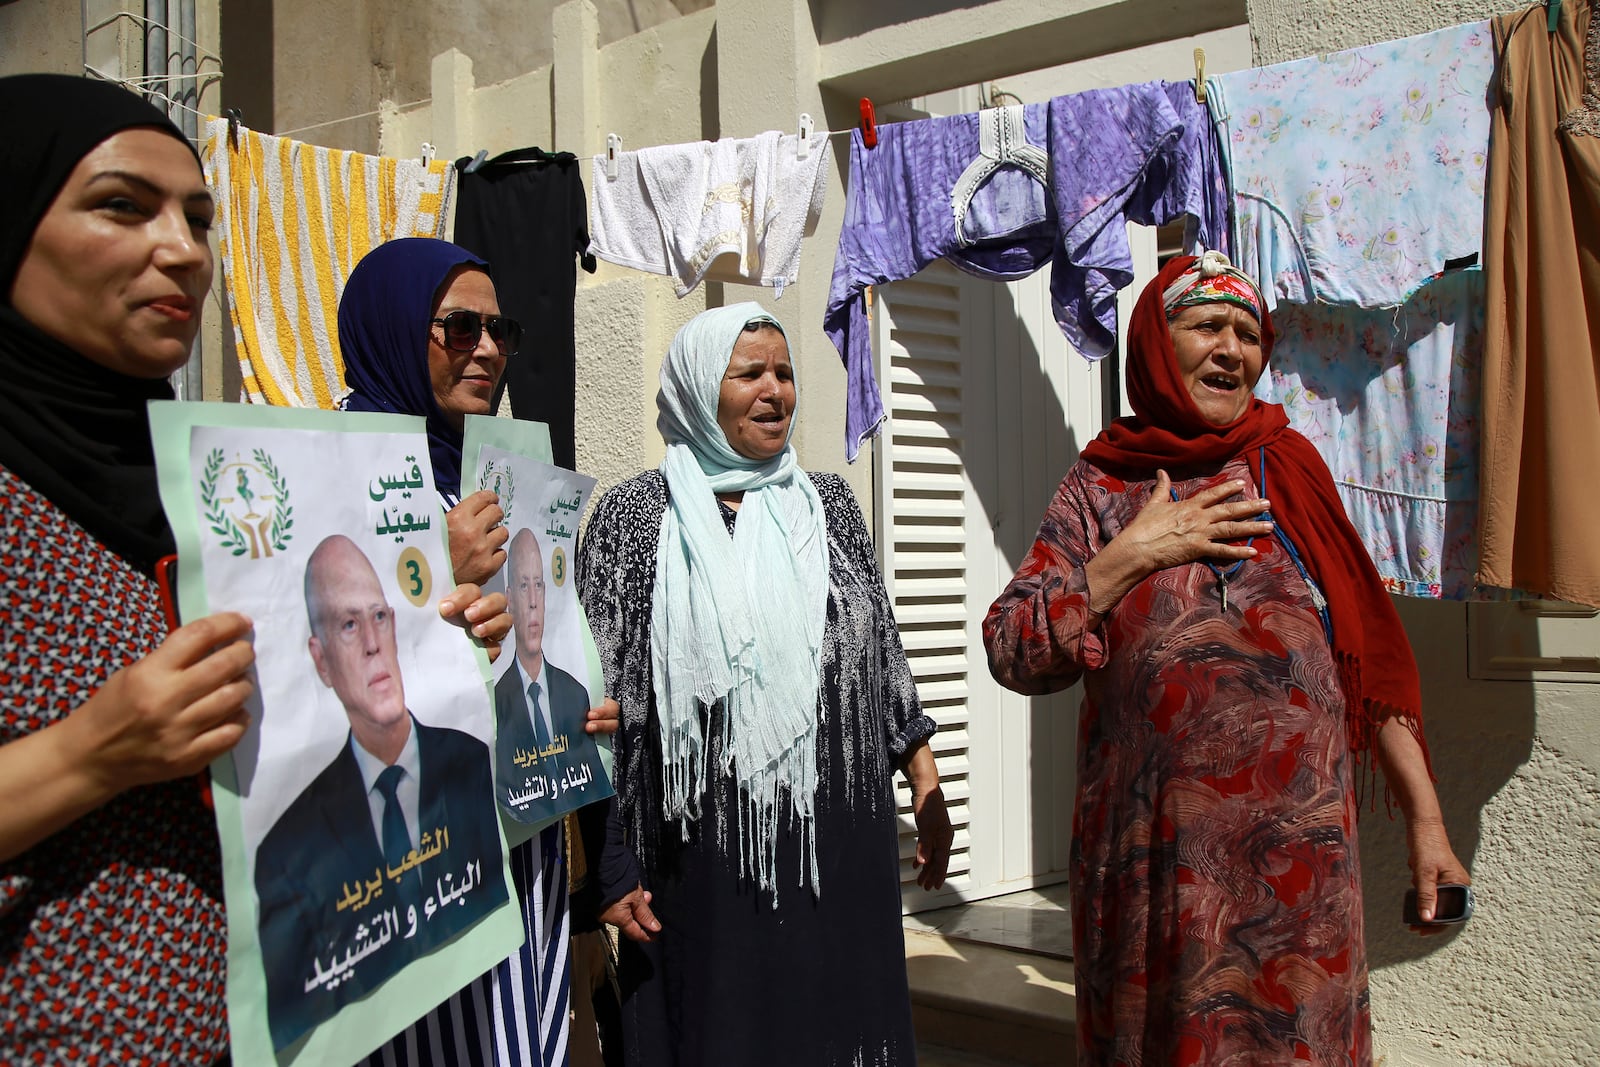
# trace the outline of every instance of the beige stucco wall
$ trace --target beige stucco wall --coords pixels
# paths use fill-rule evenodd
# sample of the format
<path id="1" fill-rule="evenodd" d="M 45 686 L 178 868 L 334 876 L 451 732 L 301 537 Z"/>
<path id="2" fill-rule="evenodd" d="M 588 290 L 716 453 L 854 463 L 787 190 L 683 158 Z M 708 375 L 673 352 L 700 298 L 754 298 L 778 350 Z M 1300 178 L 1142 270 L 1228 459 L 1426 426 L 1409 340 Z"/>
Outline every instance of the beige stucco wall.
<path id="1" fill-rule="evenodd" d="M 433 84 L 432 57 L 450 46 L 473 58 L 479 80 L 486 85 L 509 81 L 553 61 L 551 18 L 560 0 L 461 0 L 447 4 L 409 2 L 405 0 L 223 0 L 223 30 L 229 53 L 239 59 L 242 78 L 230 83 L 229 105 L 244 106 L 246 123 L 267 133 L 306 129 L 307 138 L 327 146 L 376 152 L 384 123 L 379 108 L 430 100 Z M 596 6 L 596 31 L 600 42 L 614 42 L 708 5 L 711 0 L 601 0 Z"/>
<path id="2" fill-rule="evenodd" d="M 82 67 L 81 33 L 82 21 L 75 9 L 69 11 L 65 5 L 44 0 L 15 0 L 11 4 L 0 5 L 0 75 L 34 72 L 77 73 Z"/>
<path id="3" fill-rule="evenodd" d="M 1484 19 L 1527 6 L 1514 0 L 1409 0 L 1405 3 L 1392 3 L 1385 0 L 1247 0 L 1256 65 L 1267 65 L 1322 53 L 1419 34 L 1473 20 Z"/>
<path id="4" fill-rule="evenodd" d="M 1469 926 L 1443 937 L 1420 939 L 1399 925 L 1400 894 L 1407 881 L 1403 827 L 1380 811 L 1365 814 L 1361 829 L 1376 1047 L 1390 1066 L 1445 1067 L 1456 1064 L 1571 1065 L 1600 1063 L 1600 733 L 1600 685 L 1589 683 L 1486 681 L 1469 679 L 1466 606 L 1398 599 L 1423 674 L 1427 729 L 1442 803 L 1456 849 L 1473 874 L 1479 909 Z M 1484 605 L 1474 611 L 1516 611 L 1513 605 Z"/>
<path id="5" fill-rule="evenodd" d="M 144 75 L 144 0 L 12 0 L 0 4 L 0 75 L 34 72 L 83 74 L 86 65 L 110 79 Z M 202 57 L 218 54 L 218 0 L 194 0 L 197 39 Z M 211 89 L 210 99 L 214 108 L 216 79 L 211 76 L 220 66 L 213 60 L 201 64 L 201 86 Z M 168 24 L 176 29 L 178 17 L 174 0 Z"/>

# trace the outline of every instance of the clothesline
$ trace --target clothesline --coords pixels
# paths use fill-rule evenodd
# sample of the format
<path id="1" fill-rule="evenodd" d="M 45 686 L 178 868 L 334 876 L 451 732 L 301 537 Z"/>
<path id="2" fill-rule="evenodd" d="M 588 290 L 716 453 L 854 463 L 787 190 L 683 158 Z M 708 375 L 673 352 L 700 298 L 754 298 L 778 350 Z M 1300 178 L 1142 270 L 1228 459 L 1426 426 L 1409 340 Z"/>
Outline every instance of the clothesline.
<path id="1" fill-rule="evenodd" d="M 204 78 L 221 79 L 224 73 L 219 69 L 213 70 L 198 71 L 191 73 L 176 73 L 107 79 L 130 88 L 144 88 L 151 85 L 158 85 L 164 82 Z M 97 75 L 102 73 L 87 66 L 86 70 L 93 70 Z"/>
<path id="2" fill-rule="evenodd" d="M 151 87 L 151 85 L 165 79 L 135 78 L 118 78 L 85 63 L 85 71 L 100 79 L 114 83 L 145 96 L 163 101 L 165 107 L 186 112 L 200 120 L 208 118 L 207 114 L 169 95 Z M 220 80 L 224 73 L 219 70 L 180 76 L 185 78 L 205 76 L 213 80 Z M 195 86 L 194 92 L 197 96 L 211 85 L 209 81 L 204 85 Z M 200 144 L 200 137 L 188 138 L 196 144 Z"/>
<path id="3" fill-rule="evenodd" d="M 390 105 L 364 112 L 341 117 L 288 130 L 274 132 L 274 136 L 286 137 L 312 130 L 359 119 L 372 117 L 390 112 L 398 112 L 425 104 L 431 103 L 431 97 L 400 104 Z"/>
<path id="4" fill-rule="evenodd" d="M 168 24 L 128 11 L 121 11 L 106 18 L 91 26 L 86 26 L 83 32 L 86 38 L 97 30 L 103 29 L 118 21 L 127 20 L 142 24 L 147 30 L 151 29 L 161 31 L 183 43 L 193 46 L 198 54 L 202 46 L 196 41 L 184 36 Z M 203 57 L 221 63 L 220 57 L 206 53 Z"/>
<path id="5" fill-rule="evenodd" d="M 177 74 L 162 76 L 151 75 L 132 77 L 118 77 L 86 63 L 84 67 L 85 72 L 99 79 L 117 84 L 134 91 L 162 98 L 177 106 L 185 106 L 149 86 L 166 81 L 205 78 L 212 80 L 221 80 L 224 76 L 223 70 L 200 71 L 190 74 Z M 194 91 L 198 92 L 209 86 L 197 86 Z M 194 111 L 193 107 L 185 110 Z"/>
<path id="6" fill-rule="evenodd" d="M 209 113 L 197 109 L 151 87 L 172 80 L 205 78 L 209 79 L 208 84 L 195 87 L 197 93 L 209 87 L 210 81 L 219 80 L 225 76 L 221 70 L 165 75 L 154 75 L 130 77 L 116 77 L 89 64 L 84 64 L 85 71 L 99 79 L 116 83 L 147 96 L 153 97 L 203 120 L 212 117 Z M 345 116 L 284 131 L 276 131 L 271 135 L 285 137 L 324 127 L 394 111 L 401 111 L 432 102 L 430 97 L 401 104 L 390 105 L 369 111 Z M 206 56 L 202 60 L 208 59 L 221 63 L 216 57 Z"/>

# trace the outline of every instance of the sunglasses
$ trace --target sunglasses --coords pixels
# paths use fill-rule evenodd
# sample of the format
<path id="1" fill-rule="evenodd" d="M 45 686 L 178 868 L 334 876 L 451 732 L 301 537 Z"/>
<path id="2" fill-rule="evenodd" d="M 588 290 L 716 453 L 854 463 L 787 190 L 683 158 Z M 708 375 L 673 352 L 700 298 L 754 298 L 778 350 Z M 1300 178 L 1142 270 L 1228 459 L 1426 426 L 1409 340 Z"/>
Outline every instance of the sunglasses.
<path id="1" fill-rule="evenodd" d="M 516 320 L 499 316 L 485 316 L 471 310 L 454 310 L 440 318 L 435 318 L 429 321 L 442 327 L 445 347 L 459 353 L 470 353 L 477 348 L 482 333 L 486 330 L 501 356 L 512 356 L 518 351 L 522 334 L 522 327 Z"/>

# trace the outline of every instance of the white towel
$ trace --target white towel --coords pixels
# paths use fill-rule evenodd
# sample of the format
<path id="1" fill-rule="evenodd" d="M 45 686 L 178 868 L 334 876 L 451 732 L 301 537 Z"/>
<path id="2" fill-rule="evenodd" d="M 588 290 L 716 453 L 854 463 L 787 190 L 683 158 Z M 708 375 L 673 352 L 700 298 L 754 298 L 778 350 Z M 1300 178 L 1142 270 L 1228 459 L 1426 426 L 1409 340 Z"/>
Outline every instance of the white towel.
<path id="1" fill-rule="evenodd" d="M 704 279 L 770 286 L 778 297 L 797 278 L 803 238 L 815 230 L 825 193 L 824 167 L 830 153 L 827 133 L 812 134 L 806 159 L 798 158 L 799 136 L 771 131 L 752 138 L 655 147 L 617 155 L 617 179 L 607 179 L 605 157 L 593 158 L 590 252 L 613 263 L 675 278 L 678 297 L 687 295 Z"/>

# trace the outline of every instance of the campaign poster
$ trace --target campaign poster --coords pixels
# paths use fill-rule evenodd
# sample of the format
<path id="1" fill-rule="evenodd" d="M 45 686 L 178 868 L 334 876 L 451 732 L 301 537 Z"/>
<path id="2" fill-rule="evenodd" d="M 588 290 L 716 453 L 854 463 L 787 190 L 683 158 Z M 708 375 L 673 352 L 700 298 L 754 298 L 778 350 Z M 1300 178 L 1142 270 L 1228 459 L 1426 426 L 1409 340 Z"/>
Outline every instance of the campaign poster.
<path id="1" fill-rule="evenodd" d="M 220 610 L 238 610 L 254 620 L 255 680 L 248 731 L 239 745 L 210 768 L 223 856 L 229 931 L 228 1007 L 234 1063 L 320 1064 L 356 1062 L 511 953 L 523 940 L 493 786 L 493 720 L 487 656 L 464 631 L 440 617 L 439 603 L 452 589 L 441 499 L 434 487 L 423 420 L 403 416 L 167 402 L 151 408 L 163 501 L 179 547 L 179 601 L 185 621 Z"/>
<path id="2" fill-rule="evenodd" d="M 507 561 L 496 585 L 505 589 L 514 629 L 495 665 L 495 794 L 505 819 L 531 832 L 584 805 L 612 796 L 610 746 L 584 730 L 588 710 L 604 698 L 604 684 L 592 638 L 577 597 L 573 573 L 580 522 L 596 483 L 592 478 L 544 462 L 548 457 L 547 432 L 539 424 L 468 416 L 463 454 L 468 458 L 475 488 L 495 491 L 505 516 Z M 521 835 L 508 827 L 512 840 Z"/>

